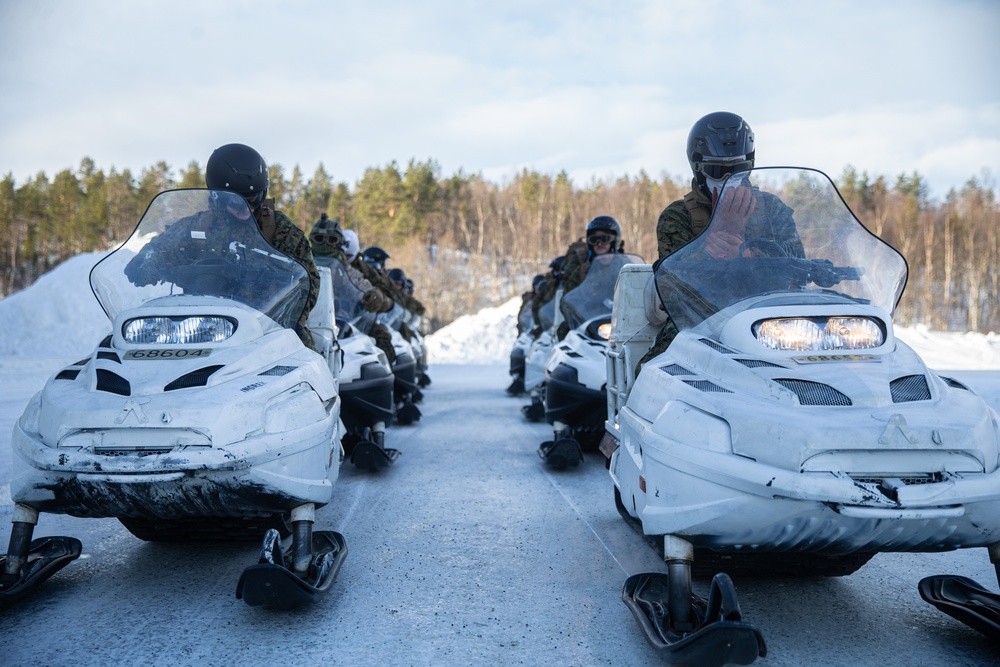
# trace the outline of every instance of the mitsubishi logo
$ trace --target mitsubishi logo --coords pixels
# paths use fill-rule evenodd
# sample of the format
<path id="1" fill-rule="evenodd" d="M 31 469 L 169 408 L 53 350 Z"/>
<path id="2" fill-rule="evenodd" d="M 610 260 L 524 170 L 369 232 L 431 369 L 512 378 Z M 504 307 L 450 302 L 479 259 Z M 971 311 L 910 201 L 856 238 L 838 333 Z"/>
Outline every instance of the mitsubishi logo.
<path id="1" fill-rule="evenodd" d="M 138 423 L 143 424 L 148 423 L 148 419 L 141 406 L 149 402 L 149 398 L 141 399 L 137 399 L 129 398 L 119 415 L 115 420 L 115 424 L 123 424 L 130 414 L 134 416 Z"/>
<path id="2" fill-rule="evenodd" d="M 908 426 L 903 415 L 898 413 L 891 416 L 888 421 L 887 427 L 879 438 L 879 443 L 886 445 L 895 444 L 898 436 L 902 436 L 909 444 L 917 444 L 918 440 L 914 433 Z"/>

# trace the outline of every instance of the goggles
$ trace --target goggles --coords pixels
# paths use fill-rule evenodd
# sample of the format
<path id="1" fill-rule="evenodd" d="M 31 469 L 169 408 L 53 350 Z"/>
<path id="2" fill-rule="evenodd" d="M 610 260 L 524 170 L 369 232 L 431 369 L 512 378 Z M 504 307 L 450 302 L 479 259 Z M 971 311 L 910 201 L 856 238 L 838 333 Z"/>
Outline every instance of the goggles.
<path id="1" fill-rule="evenodd" d="M 700 172 L 708 178 L 716 180 L 720 180 L 732 173 L 750 170 L 753 166 L 753 161 L 740 161 L 736 162 L 704 162 L 700 163 L 699 168 Z"/>
<path id="2" fill-rule="evenodd" d="M 327 244 L 337 246 L 343 246 L 345 244 L 342 234 L 317 232 L 310 235 L 311 242 L 315 244 Z"/>
<path id="3" fill-rule="evenodd" d="M 616 237 L 614 235 L 606 234 L 592 234 L 587 237 L 587 241 L 589 245 L 605 244 L 609 244 L 613 243 Z"/>

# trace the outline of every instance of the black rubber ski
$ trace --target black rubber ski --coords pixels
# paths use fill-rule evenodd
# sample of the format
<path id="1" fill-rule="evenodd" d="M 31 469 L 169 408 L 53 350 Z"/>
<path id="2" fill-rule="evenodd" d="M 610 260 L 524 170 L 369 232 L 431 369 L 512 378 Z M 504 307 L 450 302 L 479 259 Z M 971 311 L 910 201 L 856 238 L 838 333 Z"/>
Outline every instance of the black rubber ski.
<path id="1" fill-rule="evenodd" d="M 662 658 L 670 665 L 696 665 L 700 667 L 718 667 L 729 664 L 748 665 L 767 654 L 763 636 L 755 627 L 743 621 L 732 582 L 728 575 L 719 572 L 713 579 L 708 600 L 692 595 L 692 611 L 695 618 L 694 629 L 689 632 L 678 632 L 672 629 L 668 612 L 669 576 L 664 573 L 642 573 L 628 578 L 623 589 L 622 598 L 633 614 L 650 644 L 660 652 Z"/>
<path id="2" fill-rule="evenodd" d="M 15 601 L 33 592 L 37 586 L 81 555 L 82 543 L 77 538 L 56 536 L 38 538 L 31 541 L 26 562 L 22 567 L 16 580 L 9 582 L 0 579 L 0 606 Z M 8 556 L 0 556 L 0 572 L 4 569 Z"/>
<path id="3" fill-rule="evenodd" d="M 918 590 L 922 598 L 943 612 L 980 632 L 995 642 L 1000 643 L 1000 595 L 987 590 L 975 581 L 965 577 L 954 575 L 936 575 L 922 579 L 918 585 Z"/>
<path id="4" fill-rule="evenodd" d="M 393 465 L 400 454 L 399 450 L 391 448 L 384 448 L 369 440 L 362 440 L 355 445 L 351 455 L 351 461 L 357 468 L 373 472 L 377 472 Z"/>
<path id="5" fill-rule="evenodd" d="M 242 599 L 251 606 L 262 606 L 269 609 L 288 610 L 317 601 L 332 585 L 347 554 L 346 542 L 341 534 L 333 531 L 313 531 L 312 536 L 312 558 L 307 575 L 302 577 L 286 568 L 284 563 L 291 562 L 291 549 L 283 553 L 277 531 L 271 530 L 265 538 L 265 545 L 259 563 L 245 569 L 239 580 L 236 593 L 237 599 Z"/>
<path id="6" fill-rule="evenodd" d="M 572 438 L 561 438 L 555 441 L 549 441 L 543 442 L 538 451 L 539 456 L 544 460 L 547 465 L 557 470 L 561 470 L 578 466 L 583 460 L 582 451 L 577 441 Z"/>

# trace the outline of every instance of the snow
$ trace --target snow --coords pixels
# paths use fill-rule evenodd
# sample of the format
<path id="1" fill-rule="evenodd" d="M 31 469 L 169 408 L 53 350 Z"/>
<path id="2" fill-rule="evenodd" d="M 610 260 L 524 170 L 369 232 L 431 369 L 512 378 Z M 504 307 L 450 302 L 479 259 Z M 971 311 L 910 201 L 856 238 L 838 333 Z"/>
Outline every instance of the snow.
<path id="1" fill-rule="evenodd" d="M 29 288 L 0 300 L 0 357 L 35 358 L 39 357 L 75 359 L 88 355 L 96 345 L 111 329 L 107 319 L 89 288 L 89 271 L 105 253 L 86 253 L 71 258 L 43 276 Z M 432 364 L 507 364 L 516 336 L 516 319 L 522 298 L 517 296 L 503 304 L 461 317 L 427 337 L 428 356 Z M 1000 337 L 995 333 L 984 334 L 973 332 L 962 333 L 931 331 L 922 325 L 895 328 L 896 336 L 909 345 L 935 370 L 1000 370 Z"/>

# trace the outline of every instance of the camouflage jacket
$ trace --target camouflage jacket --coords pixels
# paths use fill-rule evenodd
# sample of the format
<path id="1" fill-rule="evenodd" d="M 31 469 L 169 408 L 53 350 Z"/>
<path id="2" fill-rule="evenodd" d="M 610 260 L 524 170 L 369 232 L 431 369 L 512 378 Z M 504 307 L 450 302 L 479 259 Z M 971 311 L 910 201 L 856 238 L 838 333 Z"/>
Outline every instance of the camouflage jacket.
<path id="1" fill-rule="evenodd" d="M 685 197 L 670 204 L 661 212 L 656 225 L 656 231 L 659 259 L 664 258 L 685 245 L 704 231 L 711 217 L 712 202 L 697 186 L 696 181 L 692 181 L 692 190 Z M 763 204 L 755 209 L 744 229 L 744 236 L 748 239 L 762 236 L 761 231 L 770 226 L 772 238 L 784 239 L 780 242 L 789 256 L 802 257 L 805 251 L 797 233 L 792 215 L 793 211 L 777 197 L 769 193 L 762 193 L 758 201 Z"/>
<path id="2" fill-rule="evenodd" d="M 303 315 L 299 322 L 300 328 L 305 330 L 305 323 L 318 298 L 320 279 L 309 242 L 304 233 L 283 213 L 273 208 L 273 200 L 267 199 L 255 213 L 255 218 L 265 239 L 276 249 L 294 259 L 305 268 L 309 275 L 310 288 Z"/>

